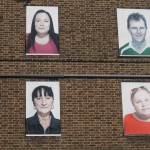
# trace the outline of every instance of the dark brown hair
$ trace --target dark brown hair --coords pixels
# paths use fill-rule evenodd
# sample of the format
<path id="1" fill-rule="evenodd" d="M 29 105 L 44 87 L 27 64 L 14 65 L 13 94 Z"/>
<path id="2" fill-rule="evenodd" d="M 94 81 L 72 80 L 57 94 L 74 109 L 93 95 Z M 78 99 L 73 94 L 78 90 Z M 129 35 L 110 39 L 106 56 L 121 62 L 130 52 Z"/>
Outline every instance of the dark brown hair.
<path id="1" fill-rule="evenodd" d="M 38 96 L 42 96 L 42 88 L 44 91 L 44 96 L 49 96 L 53 98 L 54 100 L 54 95 L 51 87 L 45 86 L 39 86 L 35 88 L 32 93 L 32 100 L 34 104 L 34 98 L 37 98 Z"/>

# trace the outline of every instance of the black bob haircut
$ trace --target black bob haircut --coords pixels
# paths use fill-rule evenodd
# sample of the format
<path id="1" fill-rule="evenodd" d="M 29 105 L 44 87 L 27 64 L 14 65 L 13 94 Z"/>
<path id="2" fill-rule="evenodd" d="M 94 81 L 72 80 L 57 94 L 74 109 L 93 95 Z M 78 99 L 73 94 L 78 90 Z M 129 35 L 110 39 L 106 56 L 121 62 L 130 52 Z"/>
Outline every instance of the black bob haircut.
<path id="1" fill-rule="evenodd" d="M 44 91 L 44 96 L 49 96 L 53 98 L 54 100 L 54 95 L 51 87 L 45 86 L 41 85 L 43 86 L 39 86 L 34 89 L 32 93 L 32 100 L 34 104 L 34 98 L 37 98 L 38 96 L 42 96 L 42 88 Z"/>

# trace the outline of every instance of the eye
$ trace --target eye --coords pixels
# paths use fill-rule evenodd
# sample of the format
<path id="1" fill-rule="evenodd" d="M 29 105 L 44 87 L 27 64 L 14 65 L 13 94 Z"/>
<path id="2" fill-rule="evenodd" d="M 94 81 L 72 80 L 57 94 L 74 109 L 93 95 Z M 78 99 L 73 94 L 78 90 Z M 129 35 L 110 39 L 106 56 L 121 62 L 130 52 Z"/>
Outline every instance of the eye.
<path id="1" fill-rule="evenodd" d="M 144 27 L 140 27 L 140 29 L 146 29 Z"/>
<path id="2" fill-rule="evenodd" d="M 42 98 L 40 97 L 35 98 L 38 100 L 39 100 Z"/>
<path id="3" fill-rule="evenodd" d="M 50 21 L 46 20 L 44 20 L 45 23 L 46 21 L 46 23 Z"/>
<path id="4" fill-rule="evenodd" d="M 46 99 L 51 99 L 51 97 L 46 97 Z"/>
<path id="5" fill-rule="evenodd" d="M 142 101 L 136 101 L 136 103 L 140 103 Z"/>
<path id="6" fill-rule="evenodd" d="M 35 20 L 36 22 L 40 22 L 40 20 Z"/>

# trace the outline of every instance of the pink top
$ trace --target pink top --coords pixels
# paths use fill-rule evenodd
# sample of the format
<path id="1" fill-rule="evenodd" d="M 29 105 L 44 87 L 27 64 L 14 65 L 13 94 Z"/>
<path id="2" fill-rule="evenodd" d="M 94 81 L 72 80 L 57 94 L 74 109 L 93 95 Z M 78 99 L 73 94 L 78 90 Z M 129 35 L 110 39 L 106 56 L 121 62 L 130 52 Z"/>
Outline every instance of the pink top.
<path id="1" fill-rule="evenodd" d="M 52 39 L 50 39 L 48 43 L 43 45 L 39 44 L 35 41 L 34 45 L 34 49 L 33 47 L 30 48 L 27 54 L 58 54 L 58 50 Z M 27 33 L 27 38 L 25 39 L 28 39 L 28 35 Z"/>
<path id="2" fill-rule="evenodd" d="M 125 116 L 124 121 L 124 132 L 126 135 L 129 134 L 150 134 L 150 122 L 143 122 L 136 119 L 132 114 L 129 114 Z"/>

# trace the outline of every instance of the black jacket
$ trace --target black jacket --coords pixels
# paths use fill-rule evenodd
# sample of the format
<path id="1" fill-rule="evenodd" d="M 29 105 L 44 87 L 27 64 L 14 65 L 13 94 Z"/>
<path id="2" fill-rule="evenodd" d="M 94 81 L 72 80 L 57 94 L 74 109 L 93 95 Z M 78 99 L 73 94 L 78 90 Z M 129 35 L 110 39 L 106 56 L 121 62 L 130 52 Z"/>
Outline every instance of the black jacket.
<path id="1" fill-rule="evenodd" d="M 35 115 L 31 117 L 26 119 L 26 134 L 60 134 L 61 131 L 60 120 L 55 118 L 54 117 L 51 111 L 50 113 L 51 117 L 51 121 L 50 126 L 46 129 L 45 133 L 44 130 L 39 121 L 39 119 L 37 113 L 35 113 Z"/>

